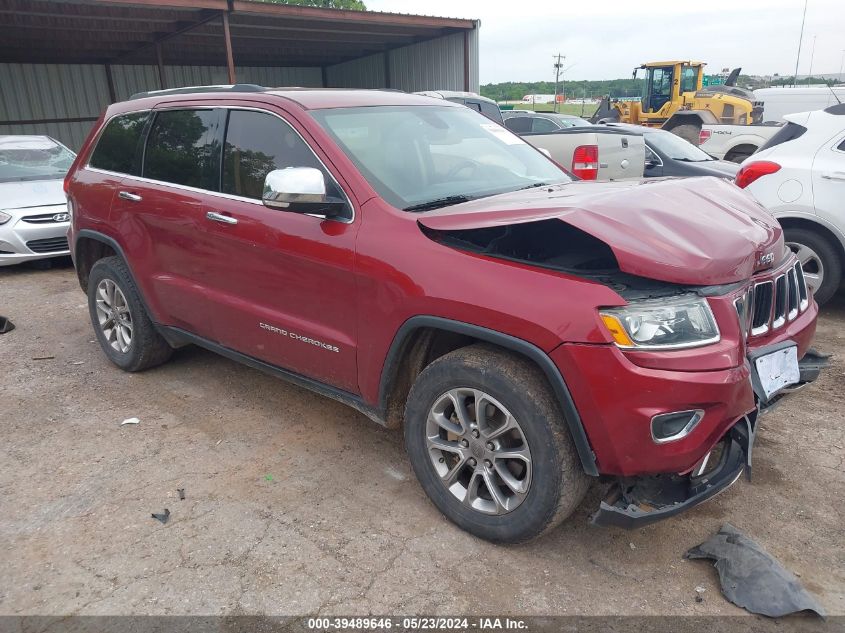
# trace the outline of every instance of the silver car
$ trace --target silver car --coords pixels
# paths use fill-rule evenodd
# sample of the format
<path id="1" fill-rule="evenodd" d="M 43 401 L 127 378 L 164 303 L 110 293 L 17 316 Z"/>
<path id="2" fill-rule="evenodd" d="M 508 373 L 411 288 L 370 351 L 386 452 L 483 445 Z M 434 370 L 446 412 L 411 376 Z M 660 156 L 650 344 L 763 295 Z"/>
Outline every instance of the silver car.
<path id="1" fill-rule="evenodd" d="M 63 188 L 63 180 L 75 157 L 74 153 L 62 144 L 47 136 L 0 136 L 0 266 L 16 264 L 27 261 L 69 255 L 67 233 L 69 220 Z"/>

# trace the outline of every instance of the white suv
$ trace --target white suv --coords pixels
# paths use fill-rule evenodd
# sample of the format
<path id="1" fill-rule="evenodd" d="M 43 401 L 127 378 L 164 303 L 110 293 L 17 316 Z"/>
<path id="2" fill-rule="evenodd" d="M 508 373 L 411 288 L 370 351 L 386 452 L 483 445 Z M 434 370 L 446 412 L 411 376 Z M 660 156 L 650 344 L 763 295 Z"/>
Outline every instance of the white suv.
<path id="1" fill-rule="evenodd" d="M 736 177 L 736 185 L 746 189 L 780 221 L 785 233 L 786 242 L 795 250 L 802 264 L 807 282 L 812 289 L 819 304 L 825 303 L 838 291 L 842 280 L 845 257 L 845 113 L 845 103 L 822 110 L 786 115 L 787 124 L 758 151 L 744 161 Z"/>

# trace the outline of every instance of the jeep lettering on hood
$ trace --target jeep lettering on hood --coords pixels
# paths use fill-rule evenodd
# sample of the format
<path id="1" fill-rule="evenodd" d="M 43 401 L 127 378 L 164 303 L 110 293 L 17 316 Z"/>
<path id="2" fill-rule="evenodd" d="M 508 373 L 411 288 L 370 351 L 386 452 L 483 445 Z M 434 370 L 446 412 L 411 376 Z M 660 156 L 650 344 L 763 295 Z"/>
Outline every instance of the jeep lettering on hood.
<path id="1" fill-rule="evenodd" d="M 737 282 L 750 278 L 754 272 L 781 261 L 785 253 L 782 231 L 777 221 L 741 190 L 720 178 L 701 178 L 595 183 L 577 182 L 510 193 L 460 204 L 426 214 L 418 220 L 423 227 L 440 232 L 447 232 L 511 226 L 558 219 L 606 244 L 611 250 L 621 271 L 633 275 L 672 283 L 692 285 L 715 285 Z"/>

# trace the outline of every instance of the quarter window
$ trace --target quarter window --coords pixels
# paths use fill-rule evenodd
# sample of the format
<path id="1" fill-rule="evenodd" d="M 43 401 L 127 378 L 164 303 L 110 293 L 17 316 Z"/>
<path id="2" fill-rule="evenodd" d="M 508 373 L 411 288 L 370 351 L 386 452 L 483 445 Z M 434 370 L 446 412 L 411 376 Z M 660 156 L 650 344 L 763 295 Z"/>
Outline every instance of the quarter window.
<path id="1" fill-rule="evenodd" d="M 240 110 L 231 110 L 229 116 L 223 153 L 222 192 L 254 199 L 261 199 L 265 177 L 270 171 L 292 167 L 313 167 L 321 170 L 326 178 L 328 194 L 339 195 L 319 161 L 302 139 L 288 124 L 272 114 Z"/>
<path id="2" fill-rule="evenodd" d="M 559 128 L 555 123 L 547 119 L 540 117 L 532 117 L 532 126 L 531 131 L 534 133 L 549 133 L 557 131 Z"/>
<path id="3" fill-rule="evenodd" d="M 149 112 L 141 112 L 116 116 L 110 120 L 103 132 L 89 161 L 91 167 L 124 174 L 137 175 L 140 169 L 139 148 L 145 125 L 149 116 Z"/>
<path id="4" fill-rule="evenodd" d="M 218 187 L 219 144 L 214 142 L 218 116 L 218 110 L 170 110 L 157 113 L 149 134 L 144 159 L 143 176 L 151 179 L 198 188 L 216 191 Z"/>

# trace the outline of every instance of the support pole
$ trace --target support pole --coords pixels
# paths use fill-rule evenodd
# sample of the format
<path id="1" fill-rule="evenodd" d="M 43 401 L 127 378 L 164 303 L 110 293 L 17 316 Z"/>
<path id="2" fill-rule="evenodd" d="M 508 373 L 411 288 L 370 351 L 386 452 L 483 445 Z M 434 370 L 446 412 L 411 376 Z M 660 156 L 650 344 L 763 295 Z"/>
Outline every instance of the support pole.
<path id="1" fill-rule="evenodd" d="M 114 103 L 117 101 L 111 65 L 107 63 L 104 66 L 109 96 L 109 102 Z"/>
<path id="2" fill-rule="evenodd" d="M 464 92 L 470 92 L 470 59 L 469 32 L 465 30 L 463 34 L 463 44 L 464 66 Z"/>
<path id="3" fill-rule="evenodd" d="M 224 13 L 222 14 L 225 45 L 227 66 L 228 72 L 228 80 L 230 84 L 236 84 L 236 76 L 232 48 L 229 20 L 229 13 Z"/>
<path id="4" fill-rule="evenodd" d="M 155 47 L 156 51 L 156 57 L 159 77 L 160 89 L 166 89 L 166 85 L 164 67 L 162 46 L 161 42 L 157 42 Z"/>

